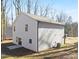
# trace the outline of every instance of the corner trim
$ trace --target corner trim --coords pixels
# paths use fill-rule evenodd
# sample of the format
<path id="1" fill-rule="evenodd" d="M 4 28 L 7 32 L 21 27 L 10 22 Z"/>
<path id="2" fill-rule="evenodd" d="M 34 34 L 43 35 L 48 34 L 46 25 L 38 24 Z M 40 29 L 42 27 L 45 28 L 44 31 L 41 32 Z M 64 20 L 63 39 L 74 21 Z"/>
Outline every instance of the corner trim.
<path id="1" fill-rule="evenodd" d="M 39 48 L 38 45 L 38 31 L 39 21 L 37 21 L 37 52 L 39 52 L 38 49 Z"/>

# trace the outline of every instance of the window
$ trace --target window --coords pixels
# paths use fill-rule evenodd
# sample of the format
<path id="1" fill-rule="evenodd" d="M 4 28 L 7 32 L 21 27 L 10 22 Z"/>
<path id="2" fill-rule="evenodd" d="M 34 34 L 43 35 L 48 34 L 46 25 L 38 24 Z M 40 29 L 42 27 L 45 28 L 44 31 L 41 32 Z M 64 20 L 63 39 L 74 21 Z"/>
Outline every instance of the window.
<path id="1" fill-rule="evenodd" d="M 31 44 L 32 43 L 32 39 L 29 39 L 29 43 Z"/>
<path id="2" fill-rule="evenodd" d="M 18 44 L 21 45 L 22 45 L 22 43 L 21 38 L 18 38 Z"/>
<path id="3" fill-rule="evenodd" d="M 28 31 L 28 24 L 26 24 L 25 27 L 25 31 Z"/>
<path id="4" fill-rule="evenodd" d="M 15 25 L 14 27 L 14 33 L 15 31 Z"/>

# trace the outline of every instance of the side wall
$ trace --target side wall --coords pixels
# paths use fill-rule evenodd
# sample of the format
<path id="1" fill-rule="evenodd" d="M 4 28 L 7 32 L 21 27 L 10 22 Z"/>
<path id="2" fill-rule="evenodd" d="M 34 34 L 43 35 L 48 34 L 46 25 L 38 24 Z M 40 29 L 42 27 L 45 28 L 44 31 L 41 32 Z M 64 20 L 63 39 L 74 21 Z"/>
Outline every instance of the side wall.
<path id="1" fill-rule="evenodd" d="M 17 21 L 14 23 L 13 28 L 14 30 L 14 25 L 15 27 L 15 32 L 13 31 L 13 43 L 18 44 L 18 42 L 16 37 L 17 37 L 21 38 L 22 44 L 22 46 L 28 49 L 35 51 L 37 51 L 37 43 L 36 45 L 37 41 L 37 21 L 33 20 L 27 16 L 23 14 L 21 14 L 21 15 L 17 17 Z M 25 31 L 25 25 L 28 24 L 28 31 Z M 29 39 L 32 39 L 32 43 L 29 43 Z"/>
<path id="2" fill-rule="evenodd" d="M 52 47 L 56 47 L 57 45 L 57 43 L 59 43 L 63 44 L 64 42 L 64 37 L 63 39 L 64 33 L 64 26 L 62 25 L 51 24 L 43 22 L 39 22 L 38 35 L 38 48 L 39 46 L 38 50 L 41 51 Z"/>

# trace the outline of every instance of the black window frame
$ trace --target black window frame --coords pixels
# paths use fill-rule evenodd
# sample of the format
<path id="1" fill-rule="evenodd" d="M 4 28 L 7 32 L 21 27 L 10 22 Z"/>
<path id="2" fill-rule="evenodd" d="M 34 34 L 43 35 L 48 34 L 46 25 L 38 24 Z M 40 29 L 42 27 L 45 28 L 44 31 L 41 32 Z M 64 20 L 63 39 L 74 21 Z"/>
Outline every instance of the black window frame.
<path id="1" fill-rule="evenodd" d="M 28 24 L 26 24 L 25 27 L 25 31 L 28 31 Z"/>
<path id="2" fill-rule="evenodd" d="M 32 39 L 29 39 L 29 43 L 32 44 Z"/>

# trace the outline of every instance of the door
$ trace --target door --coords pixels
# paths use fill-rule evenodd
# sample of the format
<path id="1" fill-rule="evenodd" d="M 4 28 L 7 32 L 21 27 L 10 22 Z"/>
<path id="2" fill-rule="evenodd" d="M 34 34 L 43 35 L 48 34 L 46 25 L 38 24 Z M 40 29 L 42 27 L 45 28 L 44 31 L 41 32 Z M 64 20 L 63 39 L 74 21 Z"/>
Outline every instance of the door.
<path id="1" fill-rule="evenodd" d="M 18 44 L 21 45 L 22 45 L 22 43 L 21 38 L 18 38 Z"/>

